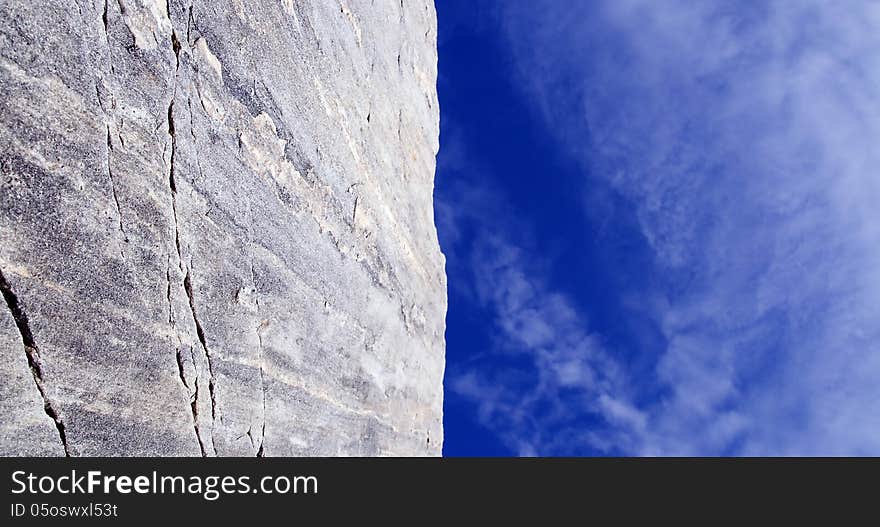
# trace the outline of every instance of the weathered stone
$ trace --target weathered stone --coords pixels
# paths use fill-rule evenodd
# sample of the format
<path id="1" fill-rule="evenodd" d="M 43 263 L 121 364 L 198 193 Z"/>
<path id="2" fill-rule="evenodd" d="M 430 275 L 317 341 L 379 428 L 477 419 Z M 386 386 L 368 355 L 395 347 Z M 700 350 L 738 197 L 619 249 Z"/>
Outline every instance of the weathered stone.
<path id="1" fill-rule="evenodd" d="M 436 20 L 431 0 L 361 1 L 224 0 L 186 3 L 178 0 L 4 1 L 0 1 L 0 185 L 0 262 L 7 310 L 0 314 L 0 348 L 4 373 L 0 449 L 4 455 L 307 455 L 435 455 L 440 453 L 444 355 L 445 275 L 433 220 L 432 194 L 439 121 L 436 91 Z"/>

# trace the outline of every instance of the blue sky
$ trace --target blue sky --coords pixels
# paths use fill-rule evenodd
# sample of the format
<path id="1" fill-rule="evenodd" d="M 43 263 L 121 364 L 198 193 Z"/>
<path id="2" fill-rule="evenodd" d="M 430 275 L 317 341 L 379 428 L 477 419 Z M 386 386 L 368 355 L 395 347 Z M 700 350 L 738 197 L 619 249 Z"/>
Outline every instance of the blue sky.
<path id="1" fill-rule="evenodd" d="M 438 0 L 441 133 L 435 192 L 435 212 L 449 279 L 444 455 L 715 455 L 880 454 L 880 46 L 880 4 L 869 2 L 758 2 L 611 0 L 572 2 L 558 0 L 498 1 Z"/>

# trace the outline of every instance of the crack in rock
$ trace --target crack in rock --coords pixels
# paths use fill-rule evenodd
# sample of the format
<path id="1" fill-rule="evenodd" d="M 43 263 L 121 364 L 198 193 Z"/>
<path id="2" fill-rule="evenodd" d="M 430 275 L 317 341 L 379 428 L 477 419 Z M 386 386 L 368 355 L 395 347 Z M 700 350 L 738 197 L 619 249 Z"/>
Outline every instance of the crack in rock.
<path id="1" fill-rule="evenodd" d="M 258 339 L 259 349 L 259 362 L 260 384 L 262 399 L 262 419 L 260 443 L 256 455 L 258 457 L 264 457 L 264 448 L 266 425 L 267 389 L 265 379 L 264 354 L 264 349 L 262 337 L 262 330 L 268 325 L 268 321 L 262 320 L 256 329 L 256 334 Z M 260 311 L 259 296 L 256 284 L 256 273 L 252 262 L 251 267 L 251 275 L 254 292 L 254 299 L 257 310 L 257 316 L 260 317 Z M 248 433 L 250 436 L 250 428 Z"/>
<path id="2" fill-rule="evenodd" d="M 183 287 L 187 297 L 192 319 L 195 325 L 197 337 L 202 347 L 209 371 L 208 391 L 210 396 L 212 425 L 211 444 L 214 455 L 218 454 L 213 434 L 216 417 L 216 385 L 212 360 L 203 328 L 196 313 L 195 301 L 191 281 L 190 268 L 185 268 L 180 238 L 180 226 L 177 203 L 177 189 L 175 160 L 177 148 L 174 107 L 177 90 L 177 77 L 180 66 L 180 58 L 181 44 L 172 26 L 171 44 L 175 57 L 175 70 L 172 93 L 167 112 L 167 130 L 171 144 L 168 181 L 171 195 L 175 242 L 179 269 L 184 274 Z M 200 390 L 199 383 L 199 376 L 197 372 L 190 405 L 194 423 L 194 428 L 202 455 L 207 457 L 207 450 L 202 438 L 198 407 Z M 188 384 L 183 374 L 181 352 L 178 347 L 176 354 L 178 366 L 184 386 L 188 388 Z M 168 271 L 169 288 L 168 292 L 169 310 L 172 311 L 170 293 L 170 271 Z M 196 366 L 195 358 L 192 354 L 193 365 Z M 170 20 L 170 5 L 168 11 Z"/>
<path id="3" fill-rule="evenodd" d="M 29 366 L 37 389 L 44 402 L 44 411 L 53 421 L 58 432 L 66 457 L 71 457 L 71 450 L 68 444 L 64 421 L 59 411 L 47 392 L 45 384 L 43 367 L 39 349 L 35 342 L 28 318 L 17 297 L 0 269 L 0 291 L 15 322 L 20 334 Z"/>
<path id="4" fill-rule="evenodd" d="M 122 235 L 124 244 L 129 242 L 127 234 L 125 230 L 121 211 L 120 207 L 120 203 L 115 182 L 111 165 L 111 154 L 113 150 L 110 127 L 108 124 L 106 128 L 107 154 L 106 160 L 107 162 L 107 172 L 110 183 L 113 200 L 117 217 L 119 231 Z M 123 259 L 125 259 L 125 254 L 123 246 L 120 246 L 120 252 Z"/>

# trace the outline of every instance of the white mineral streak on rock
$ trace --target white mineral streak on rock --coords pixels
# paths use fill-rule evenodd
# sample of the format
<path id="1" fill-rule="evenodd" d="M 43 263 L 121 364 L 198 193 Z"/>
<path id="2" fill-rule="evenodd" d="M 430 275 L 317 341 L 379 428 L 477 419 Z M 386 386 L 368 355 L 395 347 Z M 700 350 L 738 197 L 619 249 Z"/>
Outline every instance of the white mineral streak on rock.
<path id="1" fill-rule="evenodd" d="M 341 10 L 343 14 L 347 17 L 353 29 L 357 44 L 360 46 L 362 43 L 362 33 L 357 21 L 357 19 L 348 6 L 343 3 L 340 3 Z"/>
<path id="2" fill-rule="evenodd" d="M 196 40 L 195 47 L 200 58 L 207 63 L 218 78 L 222 79 L 222 65 L 218 58 L 213 54 L 209 48 L 205 38 L 202 37 Z"/>
<path id="3" fill-rule="evenodd" d="M 171 30 L 171 24 L 167 10 L 167 4 L 165 0 L 119 0 L 118 4 L 121 8 L 123 21 L 134 38 L 134 45 L 138 48 L 146 50 L 153 50 L 160 46 Z"/>

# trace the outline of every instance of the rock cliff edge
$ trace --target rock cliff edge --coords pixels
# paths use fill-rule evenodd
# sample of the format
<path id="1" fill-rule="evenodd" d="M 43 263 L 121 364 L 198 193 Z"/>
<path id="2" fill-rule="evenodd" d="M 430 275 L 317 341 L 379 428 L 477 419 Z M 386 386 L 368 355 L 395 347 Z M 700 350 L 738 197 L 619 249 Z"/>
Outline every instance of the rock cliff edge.
<path id="1" fill-rule="evenodd" d="M 431 0 L 169 0 L 0 0 L 0 331 L 0 455 L 153 456 L 440 455 L 446 280 L 433 217 L 432 192 L 439 131 L 435 10 Z"/>

